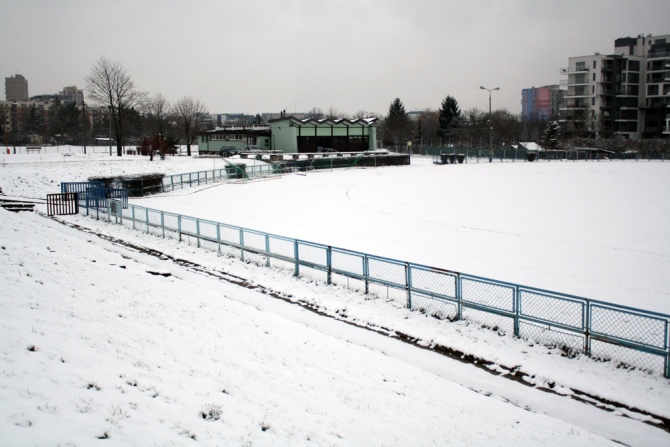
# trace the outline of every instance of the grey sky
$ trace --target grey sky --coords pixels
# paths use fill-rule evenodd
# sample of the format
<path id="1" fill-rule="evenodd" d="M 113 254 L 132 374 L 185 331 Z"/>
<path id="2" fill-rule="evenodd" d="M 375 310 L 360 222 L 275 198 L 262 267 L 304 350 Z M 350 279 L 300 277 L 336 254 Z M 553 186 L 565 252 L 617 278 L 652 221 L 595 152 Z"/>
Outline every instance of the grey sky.
<path id="1" fill-rule="evenodd" d="M 568 57 L 613 52 L 613 39 L 641 34 L 670 34 L 670 0 L 501 0 L 497 1 L 407 0 L 155 0 L 0 0 L 3 33 L 0 39 L 0 77 L 21 73 L 28 79 L 30 95 L 54 93 L 71 84 L 86 89 L 84 78 L 100 55 L 123 64 L 140 90 L 163 94 L 170 102 L 189 94 L 205 103 L 211 113 L 246 113 L 306 111 L 314 107 L 353 113 L 362 110 L 385 114 L 394 98 L 399 97 L 408 110 L 437 109 L 445 95 L 454 95 L 462 108 L 488 109 L 488 94 L 478 86 L 502 88 L 493 94 L 493 107 L 520 113 L 521 88 L 559 83 L 559 68 L 567 65 Z"/>

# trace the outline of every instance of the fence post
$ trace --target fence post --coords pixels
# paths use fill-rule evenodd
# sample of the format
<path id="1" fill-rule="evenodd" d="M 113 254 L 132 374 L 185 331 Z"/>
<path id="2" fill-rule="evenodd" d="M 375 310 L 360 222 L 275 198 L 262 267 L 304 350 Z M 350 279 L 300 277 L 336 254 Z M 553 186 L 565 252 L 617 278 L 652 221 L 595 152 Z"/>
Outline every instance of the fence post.
<path id="1" fill-rule="evenodd" d="M 294 276 L 298 277 L 299 275 L 299 250 L 298 241 L 294 239 L 294 255 L 295 263 Z"/>
<path id="2" fill-rule="evenodd" d="M 145 208 L 145 221 L 147 229 L 147 234 L 151 233 L 150 232 L 149 219 L 149 209 L 147 208 Z"/>
<path id="3" fill-rule="evenodd" d="M 456 289 L 457 309 L 457 313 L 455 321 L 462 320 L 463 315 L 462 314 L 462 278 L 460 273 L 457 273 L 456 280 Z"/>
<path id="4" fill-rule="evenodd" d="M 666 320 L 665 326 L 666 340 L 665 346 L 666 350 L 665 363 L 665 368 L 664 372 L 665 378 L 670 379 L 670 326 L 668 321 Z"/>
<path id="5" fill-rule="evenodd" d="M 520 332 L 520 294 L 519 287 L 515 286 L 513 290 L 513 311 L 515 316 L 514 319 L 514 336 L 519 338 Z"/>
<path id="6" fill-rule="evenodd" d="M 216 232 L 217 236 L 217 251 L 220 256 L 221 253 L 221 248 L 220 229 L 220 224 L 217 222 Z"/>
<path id="7" fill-rule="evenodd" d="M 132 208 L 131 209 L 132 227 L 133 231 L 134 230 L 136 229 L 135 222 L 135 205 L 131 205 Z"/>
<path id="8" fill-rule="evenodd" d="M 363 262 L 363 271 L 365 283 L 365 294 L 369 294 L 369 260 L 368 255 L 364 255 Z"/>
<path id="9" fill-rule="evenodd" d="M 592 315 L 592 311 L 591 306 L 588 300 L 583 304 L 583 320 L 584 318 L 583 325 L 584 333 L 585 337 L 584 342 L 584 351 L 587 356 L 591 356 L 591 334 L 590 336 L 592 321 L 591 322 Z"/>
<path id="10" fill-rule="evenodd" d="M 407 261 L 405 264 L 405 275 L 406 287 L 407 301 L 407 305 L 408 309 L 412 310 L 412 297 L 411 292 L 412 286 L 411 269 L 410 265 Z"/>
<path id="11" fill-rule="evenodd" d="M 172 191 L 174 191 L 174 176 L 170 176 L 170 180 L 172 188 Z"/>
<path id="12" fill-rule="evenodd" d="M 196 229 L 197 243 L 197 247 L 200 248 L 200 219 L 197 219 L 196 217 Z"/>
<path id="13" fill-rule="evenodd" d="M 327 256 L 326 262 L 327 264 L 327 284 L 330 285 L 332 284 L 332 247 L 328 245 L 326 254 Z"/>
<path id="14" fill-rule="evenodd" d="M 265 241 L 266 261 L 266 267 L 270 267 L 270 241 L 269 234 L 266 233 L 265 236 Z"/>
<path id="15" fill-rule="evenodd" d="M 165 238 L 165 232 L 164 217 L 164 213 L 165 212 L 161 211 L 161 221 L 162 237 Z"/>
<path id="16" fill-rule="evenodd" d="M 182 240 L 182 235 L 181 226 L 182 216 L 180 215 L 178 215 L 178 236 L 180 243 Z"/>
<path id="17" fill-rule="evenodd" d="M 239 243 L 241 250 L 241 260 L 244 261 L 244 232 L 243 228 L 240 227 L 239 232 Z"/>

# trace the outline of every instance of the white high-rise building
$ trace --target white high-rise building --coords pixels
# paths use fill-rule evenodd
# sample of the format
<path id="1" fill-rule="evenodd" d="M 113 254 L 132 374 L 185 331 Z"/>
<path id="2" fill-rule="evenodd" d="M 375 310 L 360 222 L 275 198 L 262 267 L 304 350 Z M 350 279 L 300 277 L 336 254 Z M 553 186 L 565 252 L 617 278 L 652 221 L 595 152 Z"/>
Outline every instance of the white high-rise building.
<path id="1" fill-rule="evenodd" d="M 567 68 L 561 68 L 561 74 L 567 75 L 567 79 L 560 82 L 567 89 L 560 112 L 560 120 L 566 132 L 606 136 L 616 134 L 633 139 L 666 137 L 670 136 L 670 35 L 654 36 L 641 36 L 615 39 L 615 54 L 603 55 L 596 53 L 590 56 L 571 57 Z"/>

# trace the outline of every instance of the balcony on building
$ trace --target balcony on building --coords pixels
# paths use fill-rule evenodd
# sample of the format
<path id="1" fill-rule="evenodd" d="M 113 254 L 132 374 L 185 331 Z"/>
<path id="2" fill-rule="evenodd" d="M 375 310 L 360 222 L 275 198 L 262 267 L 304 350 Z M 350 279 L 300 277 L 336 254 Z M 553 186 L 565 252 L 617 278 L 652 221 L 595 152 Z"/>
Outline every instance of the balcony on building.
<path id="1" fill-rule="evenodd" d="M 560 74 L 565 75 L 582 73 L 587 72 L 591 71 L 590 70 L 588 66 L 581 66 L 577 67 L 564 67 L 560 68 Z"/>
<path id="2" fill-rule="evenodd" d="M 649 52 L 648 57 L 650 59 L 656 59 L 663 58 L 670 59 L 670 51 L 651 51 L 653 52 Z"/>
<path id="3" fill-rule="evenodd" d="M 656 109 L 663 109 L 670 108 L 670 97 L 654 97 L 650 98 L 647 98 L 646 102 L 647 108 Z"/>

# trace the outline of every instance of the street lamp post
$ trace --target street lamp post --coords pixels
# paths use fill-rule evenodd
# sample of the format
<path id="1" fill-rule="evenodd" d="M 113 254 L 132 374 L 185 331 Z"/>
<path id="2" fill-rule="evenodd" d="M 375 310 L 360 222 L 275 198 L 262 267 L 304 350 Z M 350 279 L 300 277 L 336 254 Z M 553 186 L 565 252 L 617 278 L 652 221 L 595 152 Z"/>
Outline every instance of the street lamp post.
<path id="1" fill-rule="evenodd" d="M 16 125 L 17 119 L 17 104 L 14 100 L 11 106 L 12 135 L 13 143 L 13 153 L 16 154 L 16 129 L 17 123 Z"/>
<path id="2" fill-rule="evenodd" d="M 500 86 L 492 89 L 485 88 L 487 87 L 480 86 L 480 89 L 485 90 L 487 90 L 489 94 L 489 162 L 492 162 L 492 121 L 491 96 L 491 92 L 493 91 L 500 90 Z"/>
<path id="3" fill-rule="evenodd" d="M 108 132 L 109 148 L 109 152 L 110 158 L 112 155 L 112 144 L 111 133 L 112 129 L 111 120 L 111 106 L 108 106 L 108 120 L 109 128 Z"/>

